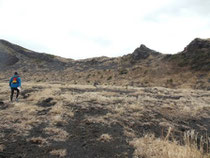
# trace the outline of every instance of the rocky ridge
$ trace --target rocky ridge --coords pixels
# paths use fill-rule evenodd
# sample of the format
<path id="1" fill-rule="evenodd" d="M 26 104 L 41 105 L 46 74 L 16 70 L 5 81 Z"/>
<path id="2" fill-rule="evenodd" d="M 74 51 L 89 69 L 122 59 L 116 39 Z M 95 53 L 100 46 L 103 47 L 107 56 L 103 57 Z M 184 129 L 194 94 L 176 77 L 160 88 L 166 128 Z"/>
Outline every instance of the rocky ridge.
<path id="1" fill-rule="evenodd" d="M 185 67 L 186 66 L 190 67 L 190 69 L 200 71 L 205 71 L 209 72 L 210 70 L 210 40 L 204 40 L 202 39 L 196 38 L 186 47 L 185 48 L 183 52 L 171 56 L 171 60 L 177 64 L 181 67 Z"/>
<path id="2" fill-rule="evenodd" d="M 102 57 L 80 60 L 67 59 L 44 53 L 39 53 L 32 51 L 11 43 L 4 40 L 0 40 L 0 55 L 1 79 L 6 80 L 14 71 L 18 71 L 25 80 L 46 81 L 62 81 L 77 84 L 93 84 L 97 82 L 99 84 L 122 85 L 143 86 L 160 86 L 174 88 L 186 87 L 191 88 L 210 89 L 210 39 L 205 40 L 196 38 L 181 52 L 173 55 L 168 55 L 162 54 L 143 45 L 141 45 L 130 54 L 115 58 Z"/>

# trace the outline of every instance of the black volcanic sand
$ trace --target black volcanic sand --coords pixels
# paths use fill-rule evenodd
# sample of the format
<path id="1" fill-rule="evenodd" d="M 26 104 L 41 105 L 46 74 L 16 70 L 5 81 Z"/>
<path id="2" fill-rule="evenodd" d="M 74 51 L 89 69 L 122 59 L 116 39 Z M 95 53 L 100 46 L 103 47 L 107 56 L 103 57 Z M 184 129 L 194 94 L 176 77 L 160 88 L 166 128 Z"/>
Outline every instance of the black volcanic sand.
<path id="1" fill-rule="evenodd" d="M 57 126 L 64 129 L 71 134 L 70 138 L 64 142 L 49 142 L 53 145 L 46 147 L 39 148 L 40 142 L 28 142 L 27 139 L 34 137 L 40 137 L 45 138 L 51 136 L 43 133 L 43 129 L 48 126 L 45 124 L 41 124 L 34 128 L 30 131 L 30 135 L 26 137 L 13 137 L 11 140 L 10 135 L 14 134 L 14 131 L 5 129 L 1 129 L 5 135 L 4 140 L 0 143 L 6 146 L 5 152 L 0 152 L 0 157 L 5 158 L 9 157 L 14 158 L 28 157 L 33 158 L 40 157 L 51 157 L 53 158 L 57 156 L 49 156 L 49 152 L 53 149 L 67 149 L 67 153 L 66 157 L 77 158 L 99 158 L 104 157 L 108 158 L 113 157 L 132 157 L 134 149 L 126 142 L 126 138 L 123 134 L 123 127 L 119 124 L 113 124 L 109 126 L 103 124 L 95 123 L 88 122 L 83 119 L 84 114 L 96 115 L 105 114 L 106 111 L 98 109 L 93 108 L 89 110 L 81 110 L 78 107 L 75 111 L 75 116 L 70 120 L 68 124 L 64 126 L 58 124 Z M 111 142 L 102 142 L 97 139 L 104 133 L 110 134 L 113 138 Z M 40 113 L 37 114 L 40 115 Z"/>
<path id="2" fill-rule="evenodd" d="M 17 136 L 15 135 L 15 131 L 10 129 L 0 129 L 5 135 L 3 140 L 0 140 L 0 144 L 5 146 L 4 152 L 0 152 L 0 158 L 54 158 L 59 156 L 49 155 L 49 152 L 55 149 L 66 149 L 68 154 L 64 157 L 77 158 L 132 158 L 135 149 L 127 142 L 132 139 L 124 135 L 124 126 L 128 127 L 134 131 L 137 137 L 142 137 L 146 133 L 154 133 L 157 137 L 161 137 L 167 133 L 167 129 L 163 129 L 156 120 L 162 118 L 163 118 L 169 122 L 177 123 L 176 131 L 174 133 L 174 137 L 181 141 L 184 132 L 190 129 L 194 129 L 201 134 L 206 135 L 210 135 L 210 119 L 205 118 L 195 119 L 188 118 L 184 119 L 175 118 L 171 118 L 170 114 L 166 115 L 162 115 L 160 112 L 150 109 L 153 114 L 152 116 L 146 113 L 141 118 L 141 120 L 137 118 L 133 123 L 128 122 L 124 120 L 108 125 L 101 123 L 88 122 L 85 118 L 85 116 L 99 116 L 106 115 L 110 111 L 106 109 L 105 104 L 101 103 L 101 107 L 90 106 L 95 103 L 87 102 L 84 103 L 90 105 L 89 109 L 80 108 L 83 103 L 75 104 L 66 104 L 65 106 L 73 108 L 74 117 L 70 119 L 67 124 L 57 124 L 58 127 L 68 132 L 71 136 L 64 142 L 53 141 L 51 140 L 49 145 L 42 147 L 38 146 L 43 143 L 39 141 L 27 141 L 28 138 L 37 137 L 47 138 L 50 136 L 42 130 L 49 125 L 46 123 L 41 123 L 31 129 L 29 135 L 25 137 Z M 109 91 L 121 94 L 133 95 L 134 90 L 127 90 L 98 89 L 83 89 L 67 88 L 61 90 L 80 93 L 98 91 Z M 37 115 L 46 115 L 52 106 L 54 106 L 56 102 L 52 97 L 38 102 L 36 106 L 42 106 L 46 109 L 37 112 Z M 108 134 L 112 136 L 112 141 L 103 142 L 97 139 L 104 133 Z M 2 101 L 0 101 L 1 111 L 9 107 Z M 26 96 L 34 90 L 27 90 L 21 95 Z M 208 132 L 199 128 L 199 127 L 204 125 L 208 130 Z M 179 99 L 182 97 L 180 96 L 169 99 Z M 152 122 L 149 124 L 142 124 L 146 122 Z M 210 116 L 210 111 L 207 112 Z"/>

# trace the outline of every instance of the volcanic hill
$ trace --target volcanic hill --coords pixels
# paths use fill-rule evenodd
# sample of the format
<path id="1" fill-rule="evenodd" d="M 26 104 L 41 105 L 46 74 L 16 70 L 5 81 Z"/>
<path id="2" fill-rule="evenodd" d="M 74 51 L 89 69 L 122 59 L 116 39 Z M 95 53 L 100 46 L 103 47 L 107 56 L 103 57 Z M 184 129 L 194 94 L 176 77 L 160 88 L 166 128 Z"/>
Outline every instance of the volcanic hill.
<path id="1" fill-rule="evenodd" d="M 177 88 L 210 89 L 210 39 L 203 39 L 195 38 L 182 52 L 172 55 L 170 54 L 166 55 L 150 49 L 143 45 L 135 49 L 133 53 L 119 57 L 114 58 L 102 57 L 79 60 L 67 59 L 44 53 L 38 53 L 8 42 L 4 40 L 0 40 L 0 72 L 2 80 L 7 80 L 9 76 L 11 76 L 14 71 L 18 71 L 25 81 L 34 80 L 38 82 L 58 81 L 62 81 L 75 84 L 98 84 L 119 85 L 143 87 L 148 86 L 160 86 L 164 87 Z"/>
<path id="2" fill-rule="evenodd" d="M 0 158 L 70 158 L 184 158 L 210 158 L 210 152 L 210 87 L 210 40 L 194 39 L 182 52 L 172 55 L 162 54 L 143 45 L 136 49 L 130 54 L 114 58 L 103 57 L 80 60 L 67 59 L 43 53 L 38 53 L 0 39 Z M 18 71 L 23 81 L 19 101 L 10 102 L 10 89 L 8 85 L 8 81 L 14 71 Z"/>

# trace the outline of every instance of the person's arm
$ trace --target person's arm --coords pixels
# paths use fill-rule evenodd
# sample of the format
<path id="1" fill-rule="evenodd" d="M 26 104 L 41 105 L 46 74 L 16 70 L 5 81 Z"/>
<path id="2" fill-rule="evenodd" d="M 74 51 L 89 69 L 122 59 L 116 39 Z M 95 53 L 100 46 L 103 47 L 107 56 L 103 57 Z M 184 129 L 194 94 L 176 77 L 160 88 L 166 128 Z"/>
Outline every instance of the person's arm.
<path id="1" fill-rule="evenodd" d="M 18 77 L 18 80 L 19 86 L 17 87 L 21 87 L 21 79 L 22 78 Z"/>
<path id="2" fill-rule="evenodd" d="M 9 85 L 11 87 L 12 78 L 10 78 Z"/>

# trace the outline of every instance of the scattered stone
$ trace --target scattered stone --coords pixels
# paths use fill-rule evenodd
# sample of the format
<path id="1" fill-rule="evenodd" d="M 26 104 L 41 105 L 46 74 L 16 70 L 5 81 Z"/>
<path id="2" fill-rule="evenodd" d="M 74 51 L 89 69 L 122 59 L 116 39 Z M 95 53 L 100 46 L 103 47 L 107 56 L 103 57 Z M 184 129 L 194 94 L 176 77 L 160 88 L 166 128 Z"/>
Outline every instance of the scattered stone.
<path id="1" fill-rule="evenodd" d="M 45 115 L 52 109 L 50 108 L 46 109 L 45 109 L 37 112 L 37 115 Z"/>
<path id="2" fill-rule="evenodd" d="M 0 105 L 4 105 L 4 102 L 2 101 L 0 101 Z"/>
<path id="3" fill-rule="evenodd" d="M 22 90 L 21 95 L 23 98 L 24 99 L 28 98 L 30 95 L 30 93 L 35 92 L 33 91 L 37 91 L 33 89 L 28 89 L 23 91 Z"/>
<path id="4" fill-rule="evenodd" d="M 6 104 L 2 101 L 0 101 L 0 110 L 4 110 L 8 108 L 8 105 Z"/>
<path id="5" fill-rule="evenodd" d="M 49 97 L 49 98 L 43 100 L 39 102 L 38 103 L 39 106 L 46 107 L 54 106 L 56 103 L 57 102 L 53 102 L 53 98 Z"/>
<path id="6" fill-rule="evenodd" d="M 43 143 L 43 139 L 41 138 L 32 138 L 30 141 L 30 143 L 35 144 L 42 144 Z"/>
<path id="7" fill-rule="evenodd" d="M 100 84 L 98 82 L 94 82 L 93 86 L 96 87 Z"/>

